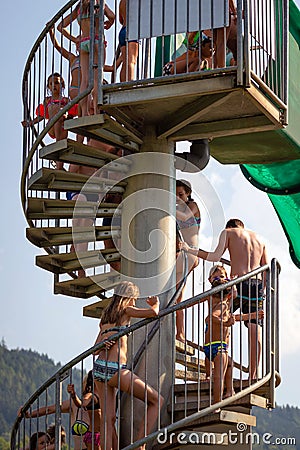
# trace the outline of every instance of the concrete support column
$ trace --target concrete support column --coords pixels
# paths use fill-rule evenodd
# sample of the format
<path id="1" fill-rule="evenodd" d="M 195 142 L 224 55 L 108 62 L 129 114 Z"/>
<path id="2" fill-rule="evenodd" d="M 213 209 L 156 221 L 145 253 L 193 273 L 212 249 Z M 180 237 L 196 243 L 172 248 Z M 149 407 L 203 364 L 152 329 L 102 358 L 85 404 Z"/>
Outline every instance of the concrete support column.
<path id="1" fill-rule="evenodd" d="M 145 298 L 150 295 L 158 295 L 160 299 L 160 309 L 165 308 L 175 290 L 175 243 L 176 237 L 175 216 L 176 212 L 175 187 L 174 144 L 164 140 L 157 140 L 154 127 L 148 126 L 143 145 L 139 154 L 133 155 L 131 169 L 125 196 L 122 205 L 122 234 L 121 238 L 122 270 L 123 277 L 134 282 L 139 286 L 143 300 L 138 300 L 137 306 L 145 305 Z M 138 375 L 156 390 L 160 384 L 160 391 L 166 400 L 172 383 L 172 354 L 171 350 L 174 340 L 172 325 L 173 317 L 166 317 L 161 321 L 160 334 L 156 332 L 155 336 L 147 345 L 147 350 L 143 352 L 134 371 Z M 131 402 L 129 396 L 124 395 L 122 399 L 121 413 L 122 419 L 121 442 L 122 446 L 129 444 L 130 440 L 130 420 Z M 133 427 L 136 432 L 141 419 L 144 415 L 144 406 L 141 401 L 134 400 L 133 405 L 134 422 Z M 145 329 L 134 334 L 134 346 L 132 352 L 133 357 L 145 341 Z M 166 409 L 167 400 L 161 413 L 161 422 L 165 425 L 168 421 Z M 131 342 L 129 342 L 128 356 L 130 365 Z M 153 325 L 148 325 L 148 334 Z M 122 413 L 126 411 L 126 418 Z"/>

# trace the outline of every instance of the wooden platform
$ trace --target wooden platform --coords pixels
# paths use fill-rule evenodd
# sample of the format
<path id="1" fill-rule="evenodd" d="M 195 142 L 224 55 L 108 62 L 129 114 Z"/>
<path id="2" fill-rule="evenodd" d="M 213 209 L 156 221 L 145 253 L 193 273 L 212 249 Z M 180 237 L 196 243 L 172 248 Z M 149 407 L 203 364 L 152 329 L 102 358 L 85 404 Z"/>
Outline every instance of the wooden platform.
<path id="1" fill-rule="evenodd" d="M 184 354 L 193 356 L 195 353 L 195 348 L 188 344 L 188 341 L 184 342 L 186 343 L 180 341 L 176 339 L 175 342 L 176 351 Z"/>
<path id="2" fill-rule="evenodd" d="M 74 132 L 93 139 L 97 139 L 119 147 L 124 148 L 133 152 L 139 152 L 139 147 L 143 141 L 143 135 L 137 130 L 133 130 L 132 127 L 126 127 L 110 116 L 106 114 L 97 114 L 99 115 L 86 116 L 75 119 L 64 121 L 64 127 L 66 130 Z"/>
<path id="3" fill-rule="evenodd" d="M 93 267 L 96 268 L 110 263 L 111 262 L 120 260 L 120 253 L 115 249 L 105 249 L 101 250 L 97 250 L 78 253 L 73 252 L 71 253 L 66 253 L 36 256 L 36 263 L 37 266 L 56 274 L 69 273 L 83 268 L 85 269 Z"/>
<path id="4" fill-rule="evenodd" d="M 47 191 L 81 191 L 84 186 L 84 188 L 82 192 L 87 194 L 92 193 L 105 195 L 108 191 L 111 193 L 123 193 L 127 183 L 123 181 L 119 182 L 111 179 L 103 178 L 99 178 L 95 176 L 91 177 L 84 175 L 60 170 L 41 168 L 34 174 L 30 178 L 28 182 L 28 189 L 34 190 Z"/>
<path id="5" fill-rule="evenodd" d="M 189 74 L 179 75 L 127 83 L 127 85 L 108 85 L 103 87 L 104 95 L 105 110 L 115 117 L 123 118 L 123 123 L 135 123 L 138 131 L 145 132 L 145 125 L 155 125 L 158 139 L 165 138 L 175 141 L 192 140 L 203 138 L 216 139 L 221 137 L 274 130 L 283 128 L 282 108 L 268 97 L 262 82 L 259 86 L 256 80 L 251 80 L 250 87 L 242 87 L 237 85 L 237 75 L 236 68 L 228 68 Z M 253 149 L 241 148 L 239 153 L 235 152 L 234 157 L 230 162 L 234 164 L 257 161 L 257 151 L 253 156 L 251 153 Z M 280 156 L 280 149 L 275 147 L 269 155 L 269 160 L 275 162 Z M 222 155 L 224 151 L 217 147 L 211 150 L 212 155 L 222 163 Z M 227 164 L 230 158 L 228 150 L 224 155 Z"/>
<path id="6" fill-rule="evenodd" d="M 99 241 L 116 237 L 120 237 L 120 227 L 100 226 L 87 227 L 77 228 L 73 230 L 72 227 L 58 227 L 36 228 L 26 228 L 26 236 L 28 240 L 38 247 L 48 247 L 55 246 L 72 244 L 75 239 L 76 243 L 83 242 L 90 242 Z"/>
<path id="7" fill-rule="evenodd" d="M 188 392 L 188 395 L 191 396 L 197 395 L 199 389 L 199 385 L 196 383 L 188 383 L 185 388 L 184 385 L 180 384 L 176 384 L 174 387 L 174 392 L 175 396 L 179 397 L 185 395 L 186 392 Z M 236 379 L 233 380 L 233 385 L 235 392 L 239 392 L 242 389 L 246 389 L 249 385 L 249 380 L 244 379 L 243 381 Z M 210 382 L 208 381 L 204 381 L 203 383 L 202 381 L 200 388 L 201 388 L 201 392 L 203 395 L 209 392 L 210 386 Z M 257 390 L 258 394 L 257 395 L 263 396 L 262 391 L 263 393 L 263 388 L 258 388 Z M 265 386 L 269 386 L 268 382 Z"/>
<path id="8" fill-rule="evenodd" d="M 117 209 L 118 204 L 110 203 L 102 203 L 98 204 L 97 202 L 85 202 L 73 200 L 61 200 L 41 198 L 28 198 L 28 205 L 26 211 L 26 217 L 32 220 L 36 219 L 72 219 L 74 215 L 74 209 L 76 204 L 76 216 L 83 218 L 97 218 L 112 217 Z"/>
<path id="9" fill-rule="evenodd" d="M 109 272 L 104 274 L 95 275 L 91 277 L 79 278 L 72 280 L 57 282 L 54 285 L 54 294 L 62 294 L 68 296 L 85 299 L 102 294 L 106 291 L 111 289 L 121 281 L 121 275 Z"/>
<path id="10" fill-rule="evenodd" d="M 209 397 L 200 396 L 199 403 L 196 398 L 194 401 L 188 398 L 186 402 L 183 401 L 174 403 L 173 405 L 169 404 L 168 407 L 169 412 L 174 411 L 178 416 L 178 420 L 186 415 L 189 415 L 202 409 L 209 407 L 211 403 Z M 225 408 L 231 408 L 239 406 L 250 408 L 254 406 L 266 409 L 269 401 L 265 398 L 254 394 L 248 394 L 242 398 L 235 401 L 230 405 Z"/>
<path id="11" fill-rule="evenodd" d="M 195 371 L 199 371 L 203 372 L 205 369 L 204 359 L 199 359 L 195 357 L 187 355 L 185 355 L 179 352 L 176 352 L 176 357 L 175 362 Z"/>
<path id="12" fill-rule="evenodd" d="M 39 155 L 42 159 L 54 160 L 69 163 L 88 166 L 99 169 L 110 162 L 109 170 L 126 173 L 128 170 L 131 162 L 125 158 L 120 159 L 119 156 L 104 151 L 92 146 L 88 145 L 69 139 L 64 139 L 41 148 Z"/>

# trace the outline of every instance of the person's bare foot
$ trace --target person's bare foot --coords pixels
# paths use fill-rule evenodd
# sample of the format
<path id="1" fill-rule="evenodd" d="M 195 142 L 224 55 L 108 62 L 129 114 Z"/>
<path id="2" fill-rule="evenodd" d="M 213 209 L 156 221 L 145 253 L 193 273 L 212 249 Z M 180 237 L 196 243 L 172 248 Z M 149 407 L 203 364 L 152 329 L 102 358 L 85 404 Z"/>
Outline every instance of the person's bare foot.
<path id="1" fill-rule="evenodd" d="M 181 335 L 176 335 L 176 340 L 181 341 L 179 342 L 185 343 L 185 336 Z"/>

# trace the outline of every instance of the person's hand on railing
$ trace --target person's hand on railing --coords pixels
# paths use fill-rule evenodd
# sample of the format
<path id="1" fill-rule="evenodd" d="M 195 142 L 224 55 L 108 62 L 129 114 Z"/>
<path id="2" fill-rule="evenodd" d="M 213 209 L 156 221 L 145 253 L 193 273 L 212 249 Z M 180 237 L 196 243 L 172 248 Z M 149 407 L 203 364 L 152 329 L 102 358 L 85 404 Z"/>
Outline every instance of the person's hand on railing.
<path id="1" fill-rule="evenodd" d="M 71 395 L 71 397 L 75 396 L 76 394 L 74 386 L 74 384 L 68 384 L 67 388 L 67 392 Z"/>
<path id="2" fill-rule="evenodd" d="M 149 296 L 146 301 L 147 303 L 152 309 L 157 315 L 159 311 L 159 308 L 160 302 L 158 297 L 156 296 Z"/>
<path id="3" fill-rule="evenodd" d="M 74 384 L 68 384 L 67 387 L 67 392 L 71 395 L 71 399 L 72 399 L 76 407 L 80 407 L 82 406 L 82 402 L 81 401 L 78 397 L 75 390 Z"/>
<path id="4" fill-rule="evenodd" d="M 235 316 L 233 315 L 235 314 L 230 314 L 229 318 L 226 323 L 226 326 L 230 327 L 231 326 L 235 324 L 236 320 Z"/>
<path id="5" fill-rule="evenodd" d="M 105 21 L 104 22 L 104 29 L 107 30 L 114 24 L 114 20 L 110 19 L 109 19 Z"/>
<path id="6" fill-rule="evenodd" d="M 104 341 L 104 345 L 106 349 L 106 350 L 110 350 L 111 348 L 116 342 L 115 340 L 106 340 Z"/>
<path id="7" fill-rule="evenodd" d="M 28 411 L 24 412 L 23 409 L 23 407 L 21 407 L 18 409 L 17 416 L 21 418 L 21 417 L 25 417 L 27 416 L 28 418 Z"/>
<path id="8" fill-rule="evenodd" d="M 31 127 L 33 124 L 34 123 L 30 120 L 23 120 L 22 122 L 21 120 L 21 125 L 25 128 Z"/>
<path id="9" fill-rule="evenodd" d="M 184 242 L 179 241 L 178 244 L 179 251 L 180 250 L 182 250 L 188 253 L 190 249 L 189 245 L 186 242 L 182 241 Z"/>
<path id="10" fill-rule="evenodd" d="M 40 117 L 36 117 L 32 120 L 27 120 L 29 119 L 21 121 L 21 124 L 24 128 L 31 127 L 37 123 L 43 120 L 43 118 L 41 115 Z"/>
<path id="11" fill-rule="evenodd" d="M 259 310 L 258 313 L 258 319 L 260 320 L 264 319 L 264 311 L 263 310 Z"/>

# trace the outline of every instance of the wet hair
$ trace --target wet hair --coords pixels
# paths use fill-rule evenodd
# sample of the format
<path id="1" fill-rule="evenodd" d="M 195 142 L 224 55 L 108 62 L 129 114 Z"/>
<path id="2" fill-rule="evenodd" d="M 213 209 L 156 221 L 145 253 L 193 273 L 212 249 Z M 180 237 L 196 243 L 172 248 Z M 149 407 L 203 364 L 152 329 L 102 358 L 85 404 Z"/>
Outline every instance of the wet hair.
<path id="1" fill-rule="evenodd" d="M 213 266 L 212 266 L 209 272 L 209 278 L 211 278 L 216 271 L 223 271 L 227 278 L 227 274 L 226 270 L 223 265 L 218 264 Z"/>
<path id="2" fill-rule="evenodd" d="M 231 219 L 227 222 L 225 227 L 226 229 L 231 228 L 237 228 L 239 227 L 244 228 L 244 223 L 239 219 L 238 219 L 234 218 L 236 219 Z"/>
<path id="3" fill-rule="evenodd" d="M 116 324 L 117 326 L 121 325 L 122 318 L 125 312 L 125 309 L 131 301 L 132 299 L 136 299 L 139 295 L 139 288 L 135 284 L 131 282 L 126 281 L 118 284 L 115 288 L 113 297 L 110 303 L 103 311 L 101 318 L 101 323 L 104 324 L 109 323 Z"/>
<path id="4" fill-rule="evenodd" d="M 47 89 L 50 93 L 52 92 L 49 86 L 50 82 L 50 80 L 54 78 L 55 77 L 56 77 L 60 78 L 61 82 L 61 85 L 62 89 L 65 89 L 65 82 L 63 78 L 60 73 L 56 72 L 55 72 L 51 74 L 50 74 L 47 79 Z"/>
<path id="5" fill-rule="evenodd" d="M 194 201 L 191 196 L 192 191 L 192 187 L 190 182 L 186 180 L 180 179 L 181 180 L 176 180 L 176 188 L 179 187 L 183 187 L 188 197 L 188 201 Z"/>
<path id="6" fill-rule="evenodd" d="M 52 423 L 48 426 L 47 431 L 48 436 L 49 434 L 50 439 L 50 443 L 54 443 L 55 441 L 55 423 Z M 65 444 L 66 442 L 66 432 L 64 426 L 61 426 L 61 444 Z"/>
<path id="7" fill-rule="evenodd" d="M 50 437 L 48 433 L 39 431 L 41 432 L 39 432 L 33 433 L 30 438 L 29 449 L 32 450 L 36 450 L 38 446 L 38 441 L 40 437 L 46 436 L 48 442 L 50 442 Z"/>

